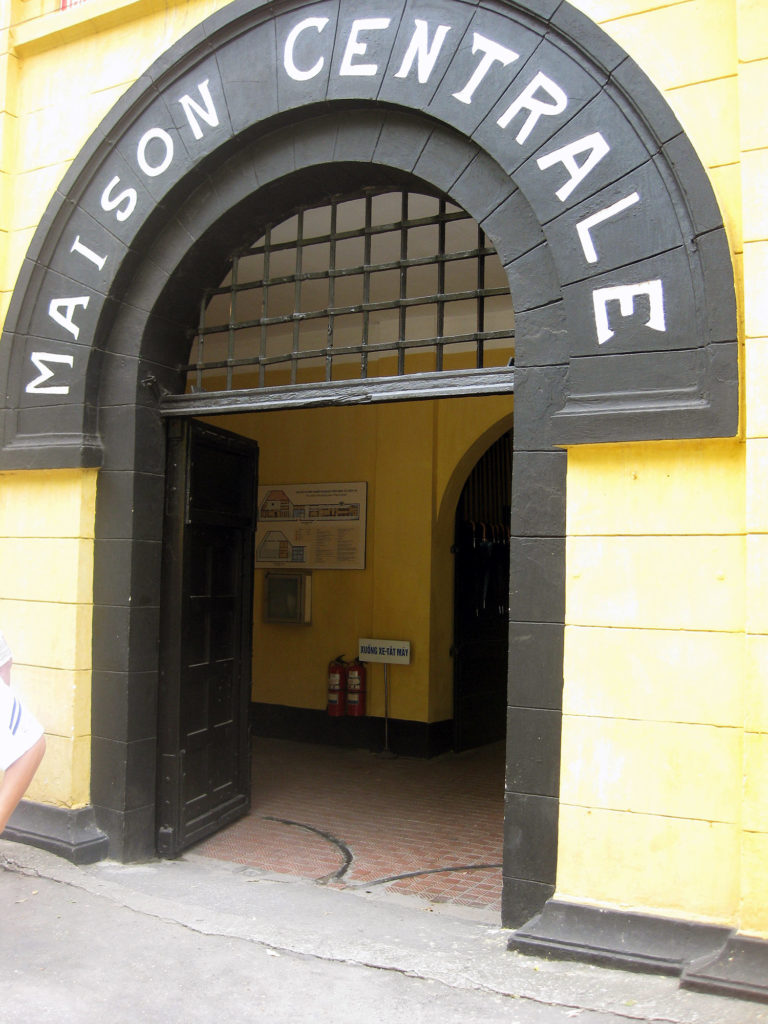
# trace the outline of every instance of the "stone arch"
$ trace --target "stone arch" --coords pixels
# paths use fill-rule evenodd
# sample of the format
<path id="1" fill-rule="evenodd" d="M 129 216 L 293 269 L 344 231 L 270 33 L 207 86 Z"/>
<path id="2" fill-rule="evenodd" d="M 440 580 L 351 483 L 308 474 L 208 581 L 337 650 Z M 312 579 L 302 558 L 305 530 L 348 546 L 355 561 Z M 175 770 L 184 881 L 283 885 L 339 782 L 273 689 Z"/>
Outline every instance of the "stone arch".
<path id="1" fill-rule="evenodd" d="M 164 434 L 160 410 L 163 394 L 181 390 L 178 368 L 188 336 L 191 297 L 221 272 L 226 255 L 270 205 L 290 205 L 291 194 L 361 183 L 418 181 L 449 196 L 485 227 L 507 271 L 516 314 L 515 412 L 511 642 L 522 683 L 510 712 L 504 906 L 505 924 L 525 921 L 553 891 L 555 879 L 564 585 L 565 452 L 556 446 L 579 442 L 730 435 L 737 429 L 737 349 L 733 277 L 725 231 L 708 179 L 675 117 L 634 62 L 586 18 L 560 0 L 508 0 L 490 5 L 434 0 L 426 18 L 406 0 L 373 16 L 370 4 L 324 0 L 314 3 L 229 4 L 170 49 L 124 96 L 74 161 L 36 232 L 13 295 L 0 356 L 6 387 L 0 468 L 100 466 L 94 589 L 93 712 L 93 803 L 113 855 L 128 859 L 153 852 L 155 720 Z"/>
<path id="2" fill-rule="evenodd" d="M 635 63 L 585 17 L 555 0 L 477 6 L 443 0 L 424 21 L 404 3 L 386 18 L 358 17 L 364 9 L 326 0 L 298 7 L 229 5 L 174 46 L 128 91 L 76 159 L 40 225 L 25 261 L 7 318 L 3 359 L 9 382 L 0 464 L 7 466 L 95 464 L 100 460 L 96 414 L 102 353 L 127 279 L 138 273 L 169 274 L 170 268 L 151 263 L 157 222 L 177 227 L 179 247 L 194 245 L 174 216 L 179 197 L 208 185 L 207 201 L 234 205 L 215 183 L 218 168 L 279 125 L 293 125 L 293 151 L 299 164 L 344 158 L 321 132 L 296 132 L 296 123 L 335 104 L 355 112 L 370 106 L 377 114 L 353 144 L 351 158 L 369 164 L 376 149 L 425 170 L 438 187 L 460 193 L 504 253 L 517 312 L 517 379 L 546 372 L 559 391 L 536 417 L 538 433 L 546 421 L 552 442 L 724 435 L 736 430 L 736 331 L 732 272 L 723 224 L 709 182 L 679 124 Z M 483 194 L 475 170 L 490 160 L 504 172 L 500 189 Z M 387 113 L 398 110 L 443 127 L 426 137 Z M 275 158 L 288 173 L 294 160 L 286 151 Z M 468 166 L 462 141 L 475 148 L 475 162 Z"/>
<path id="3" fill-rule="evenodd" d="M 95 391 L 103 387 L 112 354 L 146 361 L 158 370 L 167 363 L 161 386 L 172 394 L 181 393 L 184 384 L 174 376 L 177 365 L 186 361 L 190 333 L 198 318 L 199 294 L 205 285 L 216 286 L 225 272 L 229 254 L 254 239 L 275 210 L 290 210 L 300 196 L 303 203 L 368 186 L 408 187 L 446 195 L 461 206 L 483 227 L 507 270 L 514 262 L 517 251 L 531 244 L 521 232 L 512 240 L 501 226 L 491 206 L 515 191 L 502 169 L 471 142 L 421 116 L 395 111 L 378 112 L 365 107 L 354 111 L 345 109 L 314 115 L 261 136 L 212 168 L 209 176 L 178 203 L 173 219 L 160 224 L 147 243 L 150 257 L 126 285 L 109 328 L 106 352 L 89 367 Z M 429 146 L 451 148 L 461 171 L 456 182 L 448 183 L 434 164 L 419 165 L 418 154 Z M 536 277 L 551 279 L 555 270 L 549 249 L 543 245 L 530 264 Z M 298 153 L 295 143 L 296 133 L 319 141 Z M 533 216 L 521 197 L 515 197 L 516 207 L 530 224 Z M 369 152 L 365 152 L 363 142 L 367 137 Z"/>

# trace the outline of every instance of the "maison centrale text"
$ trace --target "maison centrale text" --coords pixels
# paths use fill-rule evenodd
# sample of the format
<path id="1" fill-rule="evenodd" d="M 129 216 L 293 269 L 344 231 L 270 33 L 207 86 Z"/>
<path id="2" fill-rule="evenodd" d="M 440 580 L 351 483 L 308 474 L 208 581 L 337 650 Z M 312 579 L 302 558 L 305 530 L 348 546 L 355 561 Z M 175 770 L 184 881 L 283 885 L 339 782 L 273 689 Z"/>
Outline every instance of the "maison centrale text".
<path id="1" fill-rule="evenodd" d="M 376 36 L 390 28 L 391 19 L 385 15 L 354 19 L 339 41 L 332 19 L 324 16 L 298 18 L 277 50 L 276 74 L 306 87 L 309 103 L 322 73 L 352 81 L 391 74 L 397 79 L 415 78 L 422 86 L 429 82 L 441 57 L 453 46 L 469 70 L 462 85 L 450 94 L 457 107 L 492 105 L 499 97 L 500 75 L 512 82 L 519 57 L 512 39 L 502 41 L 476 32 L 468 33 L 424 19 L 414 18 L 409 42 L 386 68 L 374 59 Z M 213 96 L 225 96 L 224 86 L 209 75 L 183 95 L 165 98 L 168 106 L 182 111 L 177 137 L 162 126 L 148 127 L 138 139 L 132 157 L 139 179 L 161 179 L 179 159 L 189 160 L 190 152 L 221 124 L 222 112 Z M 525 66 L 519 90 L 494 120 L 508 147 L 522 146 L 546 125 L 569 123 L 569 95 L 564 85 L 529 61 Z M 590 176 L 611 151 L 610 133 L 596 124 L 587 133 L 574 127 L 574 138 L 541 153 L 535 160 L 540 175 L 558 202 L 590 194 Z M 654 332 L 666 332 L 663 280 L 633 280 L 591 290 L 594 344 L 609 345 L 622 318 L 636 317 L 639 309 L 648 314 L 645 326 Z M 600 226 L 626 216 L 628 211 L 652 199 L 628 188 L 627 194 L 575 223 L 575 243 L 587 270 L 600 267 Z M 76 375 L 76 348 L 68 352 L 32 351 L 29 356 L 34 375 L 25 388 L 28 394 L 69 395 L 68 374 Z M 118 174 L 105 175 L 99 201 L 108 232 L 110 217 L 119 223 L 128 222 L 151 197 L 150 190 L 141 195 Z M 47 313 L 58 329 L 75 341 L 96 326 L 89 322 L 90 294 L 67 294 L 51 298 Z M 75 234 L 68 240 L 72 275 L 77 276 L 73 261 L 84 261 L 102 272 L 110 256 L 99 247 L 99 239 Z M 330 37 L 334 58 L 325 44 Z"/>

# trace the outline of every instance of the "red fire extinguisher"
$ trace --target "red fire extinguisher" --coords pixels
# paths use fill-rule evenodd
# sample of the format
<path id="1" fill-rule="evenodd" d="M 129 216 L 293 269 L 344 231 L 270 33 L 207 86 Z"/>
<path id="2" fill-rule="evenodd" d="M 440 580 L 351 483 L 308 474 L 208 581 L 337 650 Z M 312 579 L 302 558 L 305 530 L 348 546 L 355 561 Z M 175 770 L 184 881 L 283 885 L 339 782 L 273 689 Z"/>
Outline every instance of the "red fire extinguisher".
<path id="1" fill-rule="evenodd" d="M 356 658 L 347 668 L 347 714 L 354 717 L 366 715 L 366 667 Z"/>
<path id="2" fill-rule="evenodd" d="M 338 717 L 345 715 L 346 705 L 347 667 L 342 655 L 338 656 L 329 663 L 328 670 L 327 711 L 330 716 Z"/>

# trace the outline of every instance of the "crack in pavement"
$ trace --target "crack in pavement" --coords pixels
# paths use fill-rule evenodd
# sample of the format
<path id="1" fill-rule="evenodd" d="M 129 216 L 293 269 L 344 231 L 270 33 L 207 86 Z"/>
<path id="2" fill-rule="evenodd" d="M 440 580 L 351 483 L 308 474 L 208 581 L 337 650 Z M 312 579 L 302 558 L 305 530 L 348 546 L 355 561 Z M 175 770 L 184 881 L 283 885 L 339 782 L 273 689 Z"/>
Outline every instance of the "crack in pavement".
<path id="1" fill-rule="evenodd" d="M 394 973 L 412 979 L 436 983 L 448 989 L 479 992 L 544 1007 L 557 1008 L 575 1015 L 584 1014 L 648 1024 L 686 1024 L 686 1019 L 666 1016 L 649 1017 L 613 1008 L 567 1002 L 526 992 L 516 992 L 500 984 L 493 984 L 462 971 L 431 969 L 429 964 L 423 964 L 420 969 L 385 962 L 386 951 L 382 952 L 382 960 L 311 948 L 303 948 L 297 943 L 271 941 L 263 936 L 245 933 L 244 925 L 254 926 L 254 921 L 225 911 L 212 911 L 203 907 L 190 907 L 175 900 L 130 889 L 122 884 L 88 874 L 80 874 L 77 867 L 67 863 L 44 870 L 24 864 L 0 853 L 0 869 L 61 884 L 106 900 L 133 913 L 179 927 L 200 935 L 238 940 L 263 949 L 269 953 Z M 201 920 L 201 915 L 207 915 L 208 920 Z"/>

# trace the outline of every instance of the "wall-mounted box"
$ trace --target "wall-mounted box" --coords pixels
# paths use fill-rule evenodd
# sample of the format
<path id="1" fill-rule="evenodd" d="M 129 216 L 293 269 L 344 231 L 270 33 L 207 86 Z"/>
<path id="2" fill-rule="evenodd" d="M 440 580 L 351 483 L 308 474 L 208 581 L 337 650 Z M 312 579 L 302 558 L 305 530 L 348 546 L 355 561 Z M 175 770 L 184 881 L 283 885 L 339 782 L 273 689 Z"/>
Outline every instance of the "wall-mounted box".
<path id="1" fill-rule="evenodd" d="M 304 572 L 291 572 L 275 571 L 265 573 L 264 585 L 263 621 L 271 623 L 311 624 L 311 574 Z"/>

